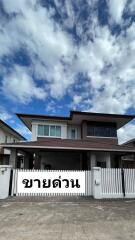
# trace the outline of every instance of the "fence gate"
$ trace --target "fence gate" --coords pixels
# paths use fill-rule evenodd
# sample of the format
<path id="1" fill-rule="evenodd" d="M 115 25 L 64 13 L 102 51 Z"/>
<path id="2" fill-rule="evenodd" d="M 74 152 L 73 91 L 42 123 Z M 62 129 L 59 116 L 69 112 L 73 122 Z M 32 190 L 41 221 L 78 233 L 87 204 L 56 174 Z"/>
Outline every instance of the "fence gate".
<path id="1" fill-rule="evenodd" d="M 121 170 L 122 169 L 110 169 L 112 168 L 104 169 L 105 168 L 101 169 L 101 190 L 102 198 L 119 198 L 123 197 L 122 185 Z"/>
<path id="2" fill-rule="evenodd" d="M 113 169 L 110 168 L 106 169 L 101 169 L 101 198 L 135 198 L 135 169 Z"/>
<path id="3" fill-rule="evenodd" d="M 53 171 L 47 170 L 27 170 L 13 169 L 12 186 L 11 196 L 59 196 L 91 196 L 92 194 L 92 176 L 91 171 L 59 171 L 51 170 Z M 54 184 L 54 188 L 48 187 L 50 186 L 46 184 Z M 44 188 L 42 188 L 44 183 L 47 186 Z M 55 183 L 53 182 L 55 179 Z M 60 184 L 61 186 L 60 188 L 59 188 Z M 57 179 L 57 184 L 56 182 Z M 32 188 L 31 186 L 32 183 Z"/>

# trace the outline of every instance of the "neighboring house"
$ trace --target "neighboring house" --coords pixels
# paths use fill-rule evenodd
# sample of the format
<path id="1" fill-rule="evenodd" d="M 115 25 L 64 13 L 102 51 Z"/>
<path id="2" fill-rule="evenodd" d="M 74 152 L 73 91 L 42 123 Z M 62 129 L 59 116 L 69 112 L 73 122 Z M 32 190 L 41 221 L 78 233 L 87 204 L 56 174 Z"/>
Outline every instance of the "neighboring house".
<path id="1" fill-rule="evenodd" d="M 134 154 L 130 155 L 128 155 L 123 157 L 124 165 L 125 168 L 129 167 L 127 168 L 133 168 L 134 167 L 135 169 L 135 164 L 134 159 L 135 161 Z M 132 139 L 122 144 L 123 146 L 132 147 L 135 149 L 135 138 L 133 139 Z M 127 160 L 128 158 L 128 162 Z"/>
<path id="2" fill-rule="evenodd" d="M 134 147 L 135 149 L 135 138 L 133 139 L 132 139 L 122 144 L 123 145 L 131 147 Z"/>
<path id="3" fill-rule="evenodd" d="M 25 138 L 12 128 L 4 122 L 1 119 L 0 121 L 0 143 L 5 143 L 3 144 L 11 143 L 15 143 L 17 142 L 26 140 Z M 0 147 L 0 165 L 3 164 L 9 164 L 10 152 L 10 150 L 6 149 L 2 149 L 4 148 Z"/>
<path id="4" fill-rule="evenodd" d="M 123 165 L 122 157 L 131 155 L 135 156 L 135 148 L 118 144 L 117 131 L 119 129 L 130 121 L 134 119 L 135 116 L 129 115 L 106 114 L 71 111 L 69 117 L 25 114 L 17 114 L 17 115 L 32 133 L 32 141 L 8 144 L 3 144 L 3 147 L 11 150 L 10 165 L 11 163 L 15 169 L 18 166 L 27 169 L 32 169 L 33 167 L 36 169 L 75 170 L 88 170 L 95 166 L 105 167 L 109 168 L 111 167 L 115 168 L 120 167 Z M 21 166 L 19 161 L 16 156 L 16 152 L 21 152 L 24 156 L 23 166 Z M 128 162 L 128 157 L 126 161 Z M 135 167 L 134 163 L 133 167 Z"/>

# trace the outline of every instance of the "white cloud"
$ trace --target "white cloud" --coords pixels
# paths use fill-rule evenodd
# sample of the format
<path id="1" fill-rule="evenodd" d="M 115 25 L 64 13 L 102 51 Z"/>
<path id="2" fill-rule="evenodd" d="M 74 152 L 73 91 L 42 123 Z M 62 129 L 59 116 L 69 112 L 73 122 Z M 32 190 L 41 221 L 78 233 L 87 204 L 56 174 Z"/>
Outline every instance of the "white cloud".
<path id="1" fill-rule="evenodd" d="M 45 91 L 41 88 L 36 86 L 36 85 L 30 76 L 25 68 L 17 66 L 15 66 L 15 67 L 10 74 L 8 74 L 4 77 L 3 82 L 2 89 L 6 96 L 7 94 L 11 99 L 16 100 L 18 100 L 23 103 L 28 103 L 31 99 L 31 98 L 35 97 L 38 99 L 44 99 L 46 95 Z"/>
<path id="2" fill-rule="evenodd" d="M 108 0 L 108 2 L 109 10 L 112 21 L 114 21 L 116 23 L 120 24 L 122 19 L 123 12 L 127 2 L 127 0 Z"/>
<path id="3" fill-rule="evenodd" d="M 4 121 L 11 119 L 12 117 L 9 113 L 4 107 L 0 106 L 0 119 Z"/>
<path id="4" fill-rule="evenodd" d="M 135 138 L 135 124 L 133 123 L 129 123 L 131 124 L 128 124 L 124 127 L 118 130 L 118 135 L 120 145 L 121 144 L 131 139 Z"/>
<path id="5" fill-rule="evenodd" d="M 31 60 L 31 66 L 26 68 L 14 65 L 12 71 L 3 74 L 3 85 L 2 89 L 5 95 L 22 103 L 28 103 L 34 98 L 43 100 L 47 97 L 51 97 L 60 99 L 68 93 L 72 98 L 71 106 L 81 106 L 76 103 L 77 95 L 81 100 L 83 109 L 92 111 L 118 113 L 123 113 L 127 112 L 129 108 L 135 108 L 135 91 L 133 87 L 135 83 L 135 42 L 134 40 L 135 24 L 133 24 L 125 30 L 122 30 L 118 36 L 112 34 L 109 25 L 104 27 L 99 24 L 98 19 L 97 12 L 95 8 L 96 1 L 87 1 L 90 14 L 83 23 L 81 12 L 85 5 L 83 1 L 79 0 L 79 4 L 76 5 L 78 11 L 74 11 L 74 3 L 70 0 L 64 5 L 59 1 L 55 0 L 58 12 L 62 19 L 62 25 L 57 23 L 52 17 L 55 13 L 55 9 L 48 10 L 39 3 L 41 2 L 34 0 L 27 1 L 15 0 L 13 4 L 11 0 L 3 0 L 3 5 L 6 12 L 10 14 L 17 13 L 10 21 L 3 19 L 0 23 L 0 43 L 3 47 L 0 50 L 0 56 L 11 56 L 16 51 L 23 47 L 27 52 Z M 121 18 L 127 2 L 126 0 L 110 0 L 108 3 L 111 21 L 118 24 L 125 20 Z M 83 73 L 86 77 L 89 84 L 84 80 L 79 83 L 80 93 L 73 91 L 72 87 L 76 87 L 78 79 L 77 78 L 79 73 Z M 73 36 L 66 31 L 67 27 L 69 29 L 74 26 L 79 38 L 81 39 L 78 45 L 77 45 Z M 34 79 L 42 79 L 42 87 L 38 85 L 38 80 Z"/>
<path id="6" fill-rule="evenodd" d="M 59 25 L 51 18 L 51 13 L 41 6 L 38 1 L 20 1 L 19 2 L 15 1 L 13 4 L 8 0 L 2 2 L 6 13 L 17 13 L 16 17 L 11 19 L 10 21 L 7 21 L 3 24 L 1 24 L 0 43 L 5 46 L 0 52 L 1 57 L 10 54 L 14 54 L 14 51 L 22 47 L 26 47 L 27 50 L 32 62 L 32 67 L 36 77 L 41 77 L 47 80 L 50 84 L 50 92 L 51 96 L 57 97 L 62 97 L 67 89 L 69 85 L 73 83 L 74 79 L 71 72 L 67 71 L 67 69 L 63 66 L 62 61 L 66 64 L 71 63 L 75 51 L 74 48 L 73 43 L 69 35 L 61 29 Z M 14 72 L 3 80 L 5 81 L 4 85 L 8 86 L 11 90 L 10 92 L 10 96 L 16 97 L 23 103 L 28 101 L 31 99 L 31 91 L 26 88 L 29 87 L 29 81 L 33 86 L 34 92 L 33 96 L 37 98 L 42 98 L 43 94 L 43 90 L 35 87 L 34 81 L 30 80 L 31 76 L 26 76 L 27 72 L 23 74 L 23 79 L 21 85 L 22 92 L 21 94 L 13 89 L 15 85 L 19 86 L 18 83 L 20 81 L 15 78 L 16 73 L 16 69 L 14 67 Z M 14 75 L 14 79 L 11 85 L 10 80 Z M 26 84 L 26 77 L 28 80 L 28 84 Z M 10 31 L 10 37 L 8 36 Z M 26 97 L 26 101 L 25 100 L 25 95 Z"/>

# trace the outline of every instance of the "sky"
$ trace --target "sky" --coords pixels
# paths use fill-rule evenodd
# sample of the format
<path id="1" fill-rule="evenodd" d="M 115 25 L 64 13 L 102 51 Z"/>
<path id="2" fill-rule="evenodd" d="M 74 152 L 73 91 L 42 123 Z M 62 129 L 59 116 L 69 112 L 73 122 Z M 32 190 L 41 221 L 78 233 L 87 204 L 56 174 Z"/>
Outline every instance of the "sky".
<path id="1" fill-rule="evenodd" d="M 0 0 L 0 118 L 21 133 L 29 140 L 32 135 L 16 116 L 15 113 L 27 113 L 57 115 L 69 115 L 70 110 L 76 110 L 94 112 L 122 114 L 135 114 L 135 0 L 29 0 Z M 135 137 L 135 120 L 118 131 L 119 141 L 120 143 Z"/>

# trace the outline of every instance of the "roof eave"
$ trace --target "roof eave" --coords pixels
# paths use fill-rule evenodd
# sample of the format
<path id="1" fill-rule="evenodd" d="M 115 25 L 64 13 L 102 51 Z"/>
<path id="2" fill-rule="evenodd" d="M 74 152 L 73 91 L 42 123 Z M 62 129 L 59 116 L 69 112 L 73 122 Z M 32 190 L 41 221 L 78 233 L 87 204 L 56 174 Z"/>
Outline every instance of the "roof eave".
<path id="1" fill-rule="evenodd" d="M 0 119 L 0 121 L 6 128 L 11 129 L 9 130 L 13 132 L 13 136 L 15 134 L 21 138 L 23 140 L 27 140 L 27 139 L 14 129 L 6 123 Z"/>
<path id="2" fill-rule="evenodd" d="M 123 149 L 109 148 L 111 149 L 103 148 L 94 148 L 90 147 L 88 148 L 82 147 L 76 148 L 78 147 L 68 147 L 52 146 L 54 147 L 50 146 L 43 146 L 27 145 L 21 145 L 17 144 L 19 145 L 11 144 L 12 145 L 6 144 L 2 144 L 4 145 L 0 145 L 1 147 L 5 148 L 9 148 L 9 149 L 13 148 L 26 149 L 24 148 L 29 149 L 49 149 L 58 150 L 56 149 L 61 150 L 76 150 L 81 151 L 79 150 L 90 151 L 100 151 L 115 152 L 131 152 L 131 153 L 135 152 L 135 148 L 131 149 Z"/>

